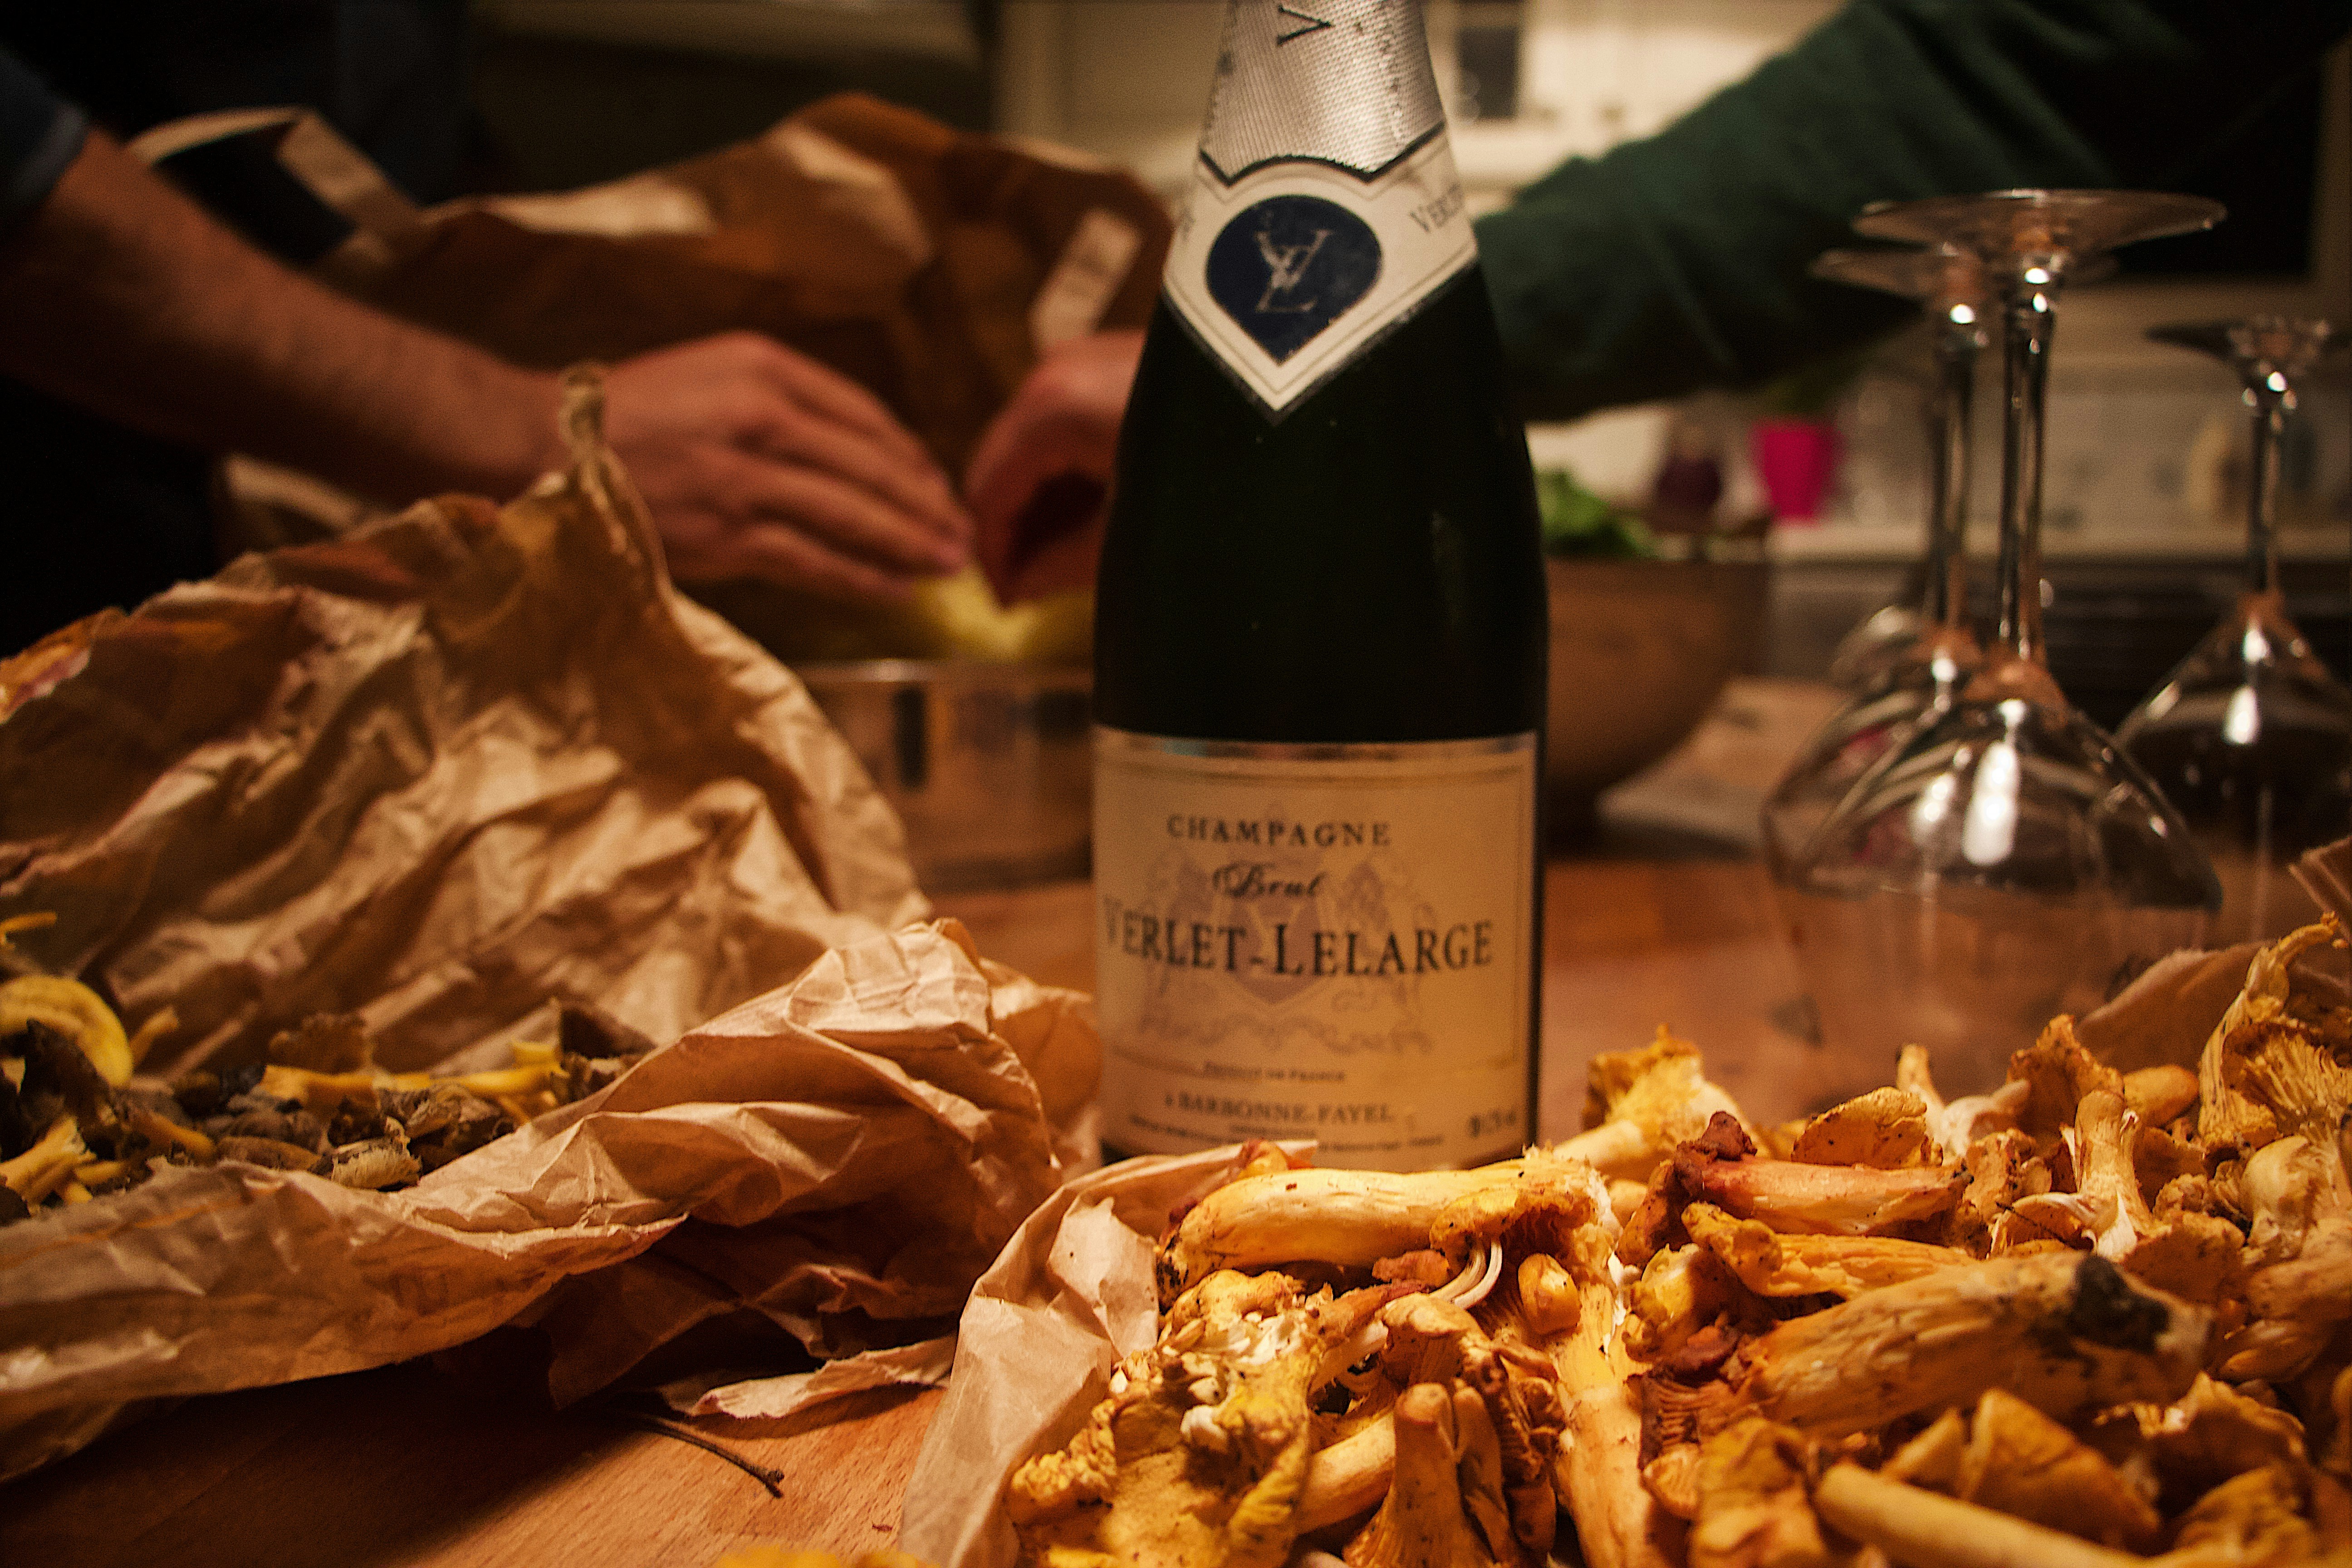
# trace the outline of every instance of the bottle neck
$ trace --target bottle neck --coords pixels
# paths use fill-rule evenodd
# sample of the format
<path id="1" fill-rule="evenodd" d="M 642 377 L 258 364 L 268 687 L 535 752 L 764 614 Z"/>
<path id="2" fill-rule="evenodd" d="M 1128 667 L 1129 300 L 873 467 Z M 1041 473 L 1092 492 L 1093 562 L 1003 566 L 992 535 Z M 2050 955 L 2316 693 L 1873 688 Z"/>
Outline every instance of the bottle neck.
<path id="1" fill-rule="evenodd" d="M 1200 144 L 1200 159 L 1222 182 L 1232 185 L 1268 164 L 1301 159 L 1322 163 L 1370 182 L 1444 128 L 1418 0 L 1229 0 L 1217 73 Z"/>
<path id="2" fill-rule="evenodd" d="M 1475 243 L 1447 142 L 1418 7 L 1412 0 L 1230 0 L 1223 54 L 1186 211 L 1171 251 L 1164 289 L 1177 319 L 1268 419 L 1277 423 L 1475 262 Z"/>

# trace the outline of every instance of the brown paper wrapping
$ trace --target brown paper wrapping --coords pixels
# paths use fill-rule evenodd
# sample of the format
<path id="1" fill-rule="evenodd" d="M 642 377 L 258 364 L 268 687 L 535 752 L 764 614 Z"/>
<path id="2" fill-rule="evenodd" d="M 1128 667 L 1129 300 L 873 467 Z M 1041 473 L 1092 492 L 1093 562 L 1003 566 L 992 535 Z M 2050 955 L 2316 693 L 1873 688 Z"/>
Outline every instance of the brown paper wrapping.
<path id="1" fill-rule="evenodd" d="M 386 235 L 387 263 L 341 270 L 345 286 L 385 309 L 480 344 L 519 363 L 555 368 L 586 358 L 614 360 L 723 330 L 757 330 L 814 357 L 875 392 L 951 472 L 961 472 L 986 424 L 1034 365 L 1043 342 L 1077 329 L 1143 327 L 1151 314 L 1171 226 L 1160 202 L 1129 174 L 1060 149 L 962 132 L 865 94 L 842 93 L 811 103 L 759 137 L 619 182 L 570 193 L 467 199 L 418 216 L 413 226 Z M 368 232 L 379 220 L 347 201 L 341 210 Z M 298 171 L 325 195 L 327 183 L 297 151 Z"/>
<path id="2" fill-rule="evenodd" d="M 170 1169 L 131 1192 L 0 1229 L 0 1479 L 79 1447 L 124 1404 L 372 1367 L 453 1346 L 506 1322 L 537 1322 L 551 1335 L 551 1390 L 563 1400 L 601 1388 L 655 1348 L 720 1312 L 757 1312 L 828 1355 L 888 1344 L 951 1321 L 976 1277 L 1087 1148 L 1048 1114 L 1086 1102 L 1095 1087 L 1087 999 L 982 963 L 956 922 L 940 921 L 827 952 L 793 984 L 736 1008 L 655 1054 L 619 1081 L 394 1193 L 353 1192 L 320 1177 L 237 1164 Z"/>
<path id="3" fill-rule="evenodd" d="M 157 1070 L 257 1058 L 271 1036 L 317 1011 L 359 1011 L 388 1068 L 420 1069 L 512 1037 L 553 997 L 591 1003 L 658 1041 L 784 982 L 823 952 L 925 916 L 895 816 L 793 676 L 723 622 L 671 590 L 643 506 L 595 437 L 595 396 L 582 384 L 568 415 L 575 467 L 501 512 L 461 497 L 429 502 L 344 541 L 242 558 L 212 580 L 172 589 L 130 616 L 83 624 L 79 668 L 0 721 L 0 915 L 51 910 L 59 921 L 27 948 L 43 963 L 107 991 L 132 1026 L 168 1004 L 182 1020 Z"/>
<path id="4" fill-rule="evenodd" d="M 1108 1374 L 1121 1357 L 1153 1343 L 1159 1322 L 1153 1255 L 1170 1217 L 1232 1173 L 1239 1151 L 1229 1147 L 1193 1154 L 1130 1160 L 1072 1181 L 1028 1217 L 994 1265 L 980 1279 L 962 1314 L 951 1377 L 908 1482 L 898 1540 L 901 1549 L 941 1568 L 1013 1568 L 1019 1545 L 1000 1502 L 1004 1485 L 1023 1459 L 1066 1442 L 1108 1390 Z M 1305 1153 L 1312 1142 L 1286 1142 L 1280 1147 Z"/>
<path id="5" fill-rule="evenodd" d="M 429 503 L 339 542 L 256 557 L 0 664 L 0 912 L 56 911 L 26 948 L 107 991 L 133 1025 L 168 1004 L 184 1021 L 164 1068 L 257 1058 L 274 1032 L 317 1010 L 357 1011 L 392 1068 L 483 1060 L 543 1023 L 551 999 L 589 1003 L 667 1047 L 603 1091 L 391 1194 L 238 1164 L 168 1168 L 140 1188 L 0 1228 L 0 1478 L 72 1451 L 144 1402 L 378 1365 L 457 1344 L 501 1323 L 535 1322 L 549 1334 L 558 1398 L 596 1390 L 691 1328 L 730 1316 L 788 1332 L 825 1358 L 937 1338 L 1021 1220 L 1069 1172 L 1094 1163 L 1090 1105 L 1099 1062 L 1088 1001 L 982 961 L 954 922 L 890 929 L 923 914 L 889 810 L 789 672 L 668 585 L 643 508 L 596 439 L 593 380 L 581 380 L 567 405 L 574 467 L 504 511 L 461 499 Z M 824 1384 L 924 1374 L 924 1352 L 846 1364 Z"/>
<path id="6" fill-rule="evenodd" d="M 1152 309 L 1172 226 L 1160 202 L 1130 175 L 1061 148 L 956 131 L 904 108 L 853 92 L 813 102 L 757 138 L 615 182 L 571 192 L 477 197 L 420 211 L 315 115 L 294 110 L 236 110 L 171 123 L 138 140 L 132 150 L 157 158 L 220 137 L 275 126 L 275 156 L 286 172 L 356 227 L 318 270 L 361 299 L 524 364 L 551 369 L 583 360 L 613 361 L 721 331 L 761 331 L 866 386 L 923 442 L 948 474 L 962 473 L 982 435 L 1049 347 L 1095 330 L 1143 327 Z M 759 580 L 699 583 L 694 594 L 789 660 L 991 656 L 986 636 L 966 643 L 926 594 L 907 606 L 856 605 Z M 373 507 L 314 478 L 237 456 L 224 469 L 230 529 L 254 546 L 311 541 L 350 531 Z M 1024 656 L 1084 661 L 1084 616 L 1056 636 L 1029 645 Z"/>

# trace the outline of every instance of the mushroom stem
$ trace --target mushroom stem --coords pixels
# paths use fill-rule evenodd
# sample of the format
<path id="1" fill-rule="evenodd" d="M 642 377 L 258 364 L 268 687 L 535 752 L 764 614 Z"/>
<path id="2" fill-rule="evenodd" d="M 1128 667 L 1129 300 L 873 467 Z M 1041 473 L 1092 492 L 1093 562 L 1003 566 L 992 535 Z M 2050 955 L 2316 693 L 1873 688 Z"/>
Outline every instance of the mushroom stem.
<path id="1" fill-rule="evenodd" d="M 1427 1246 L 1431 1226 L 1449 1204 L 1469 1194 L 1525 1180 L 1523 1162 L 1514 1160 L 1475 1169 L 1402 1174 L 1352 1170 L 1301 1169 L 1243 1178 L 1214 1190 L 1187 1213 L 1162 1252 L 1160 1267 L 1163 1303 L 1219 1268 L 1248 1269 L 1309 1259 L 1345 1268 L 1367 1268 L 1378 1260 Z"/>
<path id="2" fill-rule="evenodd" d="M 1297 1530 L 1302 1534 L 1350 1518 L 1376 1505 L 1389 1489 L 1394 1468 L 1395 1438 L 1392 1417 L 1387 1415 L 1356 1433 L 1313 1454 L 1300 1494 L 1296 1515 Z"/>
<path id="3" fill-rule="evenodd" d="M 59 1117 L 33 1145 L 15 1158 L 0 1163 L 0 1182 L 16 1193 L 28 1205 L 39 1204 L 71 1178 L 75 1167 L 88 1156 L 74 1118 Z"/>
<path id="4" fill-rule="evenodd" d="M 1465 1309 L 1476 1306 L 1490 1293 L 1501 1273 L 1503 1256 L 1501 1243 L 1497 1240 L 1489 1243 L 1486 1257 L 1482 1260 L 1475 1259 L 1453 1280 L 1431 1292 L 1434 1296 Z"/>
<path id="5" fill-rule="evenodd" d="M 2042 1568 L 2132 1568 L 2147 1561 L 2136 1555 L 2104 1548 L 1990 1509 L 1886 1479 L 1850 1463 L 1840 1463 L 1823 1476 L 1813 1500 L 1819 1517 L 1843 1534 L 1881 1550 L 1908 1568 L 2012 1568 L 2030 1563 Z"/>

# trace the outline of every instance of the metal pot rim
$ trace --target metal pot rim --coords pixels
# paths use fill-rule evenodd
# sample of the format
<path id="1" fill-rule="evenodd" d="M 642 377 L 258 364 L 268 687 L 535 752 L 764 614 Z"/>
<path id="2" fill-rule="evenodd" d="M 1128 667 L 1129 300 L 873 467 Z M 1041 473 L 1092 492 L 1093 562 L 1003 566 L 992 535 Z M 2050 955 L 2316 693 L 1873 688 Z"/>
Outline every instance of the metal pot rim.
<path id="1" fill-rule="evenodd" d="M 1000 689 L 1089 690 L 1092 672 L 1087 667 L 1033 663 L 892 658 L 835 661 L 808 661 L 793 666 L 795 674 L 811 689 L 841 689 L 951 686 L 989 687 Z"/>

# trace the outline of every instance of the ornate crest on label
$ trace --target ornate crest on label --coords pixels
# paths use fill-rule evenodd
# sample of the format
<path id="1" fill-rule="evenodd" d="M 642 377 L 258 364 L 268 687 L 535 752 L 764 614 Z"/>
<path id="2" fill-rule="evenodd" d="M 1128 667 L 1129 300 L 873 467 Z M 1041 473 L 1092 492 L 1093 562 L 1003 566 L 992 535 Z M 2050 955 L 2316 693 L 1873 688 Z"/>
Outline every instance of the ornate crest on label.
<path id="1" fill-rule="evenodd" d="M 1287 361 L 1366 295 L 1381 275 L 1381 246 L 1370 226 L 1347 208 L 1312 195 L 1279 195 L 1259 202 L 1226 223 L 1210 246 L 1204 270 L 1210 297 L 1277 363 Z"/>
<path id="2" fill-rule="evenodd" d="M 1318 163 L 1278 163 L 1229 187 L 1202 171 L 1172 247 L 1164 287 L 1171 306 L 1208 352 L 1267 415 L 1278 418 L 1475 261 L 1475 244 L 1448 149 L 1441 137 L 1370 184 Z"/>

